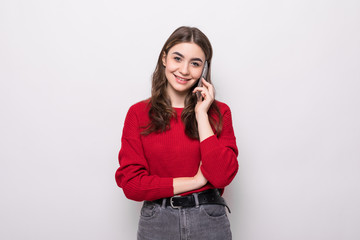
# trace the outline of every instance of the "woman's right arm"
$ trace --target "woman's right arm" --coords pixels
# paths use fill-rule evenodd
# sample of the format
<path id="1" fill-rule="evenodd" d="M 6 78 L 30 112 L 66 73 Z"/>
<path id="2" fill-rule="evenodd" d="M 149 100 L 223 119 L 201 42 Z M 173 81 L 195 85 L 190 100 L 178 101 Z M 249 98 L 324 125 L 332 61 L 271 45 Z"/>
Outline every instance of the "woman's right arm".
<path id="1" fill-rule="evenodd" d="M 197 173 L 194 177 L 192 177 L 174 178 L 173 181 L 174 195 L 198 189 L 206 185 L 207 181 L 207 180 L 203 175 L 201 171 L 200 166 Z"/>
<path id="2" fill-rule="evenodd" d="M 120 165 L 116 172 L 115 177 L 118 186 L 122 188 L 126 197 L 132 200 L 139 201 L 147 200 L 150 201 L 161 198 L 173 196 L 173 178 L 164 178 L 154 175 L 149 175 L 149 167 L 143 153 L 141 141 L 137 139 L 122 137 L 122 138 L 122 145 L 118 157 Z"/>
<path id="3" fill-rule="evenodd" d="M 197 174 L 193 177 L 165 178 L 149 174 L 147 162 L 142 153 L 142 148 L 139 141 L 134 139 L 126 139 L 122 138 L 122 147 L 119 154 L 119 158 L 120 166 L 116 172 L 115 178 L 118 186 L 122 188 L 127 198 L 137 201 L 141 201 L 146 200 L 151 201 L 161 198 L 170 197 L 182 193 L 198 189 L 204 186 L 207 182 L 199 167 Z"/>
<path id="4" fill-rule="evenodd" d="M 149 174 L 149 167 L 144 155 L 142 143 L 140 139 L 140 131 L 138 119 L 134 107 L 131 107 L 128 112 L 124 124 L 121 149 L 119 153 L 119 159 L 120 167 L 116 170 L 115 178 L 118 186 L 122 188 L 126 197 L 133 200 L 138 201 L 146 200 L 150 201 L 162 198 L 169 197 L 185 192 L 197 189 L 205 185 L 207 181 L 202 174 L 200 169 L 194 177 L 180 177 L 182 178 L 161 177 Z"/>

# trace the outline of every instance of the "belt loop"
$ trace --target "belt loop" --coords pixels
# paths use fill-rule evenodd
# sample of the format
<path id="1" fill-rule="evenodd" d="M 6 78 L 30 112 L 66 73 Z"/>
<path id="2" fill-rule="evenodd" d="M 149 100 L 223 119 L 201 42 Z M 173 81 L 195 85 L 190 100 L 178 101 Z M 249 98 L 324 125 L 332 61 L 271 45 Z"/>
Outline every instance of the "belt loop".
<path id="1" fill-rule="evenodd" d="M 195 199 L 195 203 L 197 208 L 199 207 L 199 204 L 198 193 L 193 193 L 194 199 Z"/>
<path id="2" fill-rule="evenodd" d="M 163 197 L 162 202 L 161 208 L 165 209 L 166 207 L 166 198 L 164 198 Z"/>

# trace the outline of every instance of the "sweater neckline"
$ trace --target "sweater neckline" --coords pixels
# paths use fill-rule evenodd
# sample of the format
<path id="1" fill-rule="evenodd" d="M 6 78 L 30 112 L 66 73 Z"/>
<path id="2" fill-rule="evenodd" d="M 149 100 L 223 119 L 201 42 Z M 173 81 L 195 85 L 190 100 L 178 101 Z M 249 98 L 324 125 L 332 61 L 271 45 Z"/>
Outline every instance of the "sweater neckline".
<path id="1" fill-rule="evenodd" d="M 173 108 L 176 113 L 181 115 L 182 112 L 184 108 L 174 107 Z"/>

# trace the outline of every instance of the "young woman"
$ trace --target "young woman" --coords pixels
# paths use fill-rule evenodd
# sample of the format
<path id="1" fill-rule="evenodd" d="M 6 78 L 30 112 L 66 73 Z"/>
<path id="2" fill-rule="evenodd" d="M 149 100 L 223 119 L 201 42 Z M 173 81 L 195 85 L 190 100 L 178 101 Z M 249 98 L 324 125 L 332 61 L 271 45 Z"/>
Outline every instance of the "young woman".
<path id="1" fill-rule="evenodd" d="M 121 149 L 119 153 L 119 160 L 120 166 L 116 173 L 116 179 L 118 186 L 122 188 L 127 198 L 137 201 L 144 201 L 141 211 L 138 229 L 138 240 L 190 239 L 223 240 L 231 239 L 230 225 L 226 212 L 226 203 L 221 196 L 225 188 L 234 178 L 238 169 L 237 157 L 238 153 L 233 129 L 230 108 L 225 104 L 214 100 L 214 88 L 211 83 L 210 75 L 212 54 L 212 47 L 207 37 L 198 28 L 180 27 L 173 32 L 166 42 L 160 53 L 155 71 L 152 78 L 152 94 L 150 99 L 139 102 L 129 108 L 124 124 Z M 199 79 L 205 64 L 206 60 L 210 69 L 207 79 Z M 197 87 L 199 80 L 203 83 L 202 87 Z M 196 92 L 201 94 L 200 98 L 196 98 Z"/>

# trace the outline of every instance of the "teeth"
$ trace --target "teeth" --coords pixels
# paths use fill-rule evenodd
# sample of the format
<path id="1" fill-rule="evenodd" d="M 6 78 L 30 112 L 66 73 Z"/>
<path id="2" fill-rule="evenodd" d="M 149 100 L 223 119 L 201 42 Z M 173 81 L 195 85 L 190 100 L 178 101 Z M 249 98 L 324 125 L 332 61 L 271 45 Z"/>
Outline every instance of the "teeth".
<path id="1" fill-rule="evenodd" d="M 183 78 L 182 78 L 178 76 L 176 76 L 179 80 L 184 81 L 188 80 Z"/>

